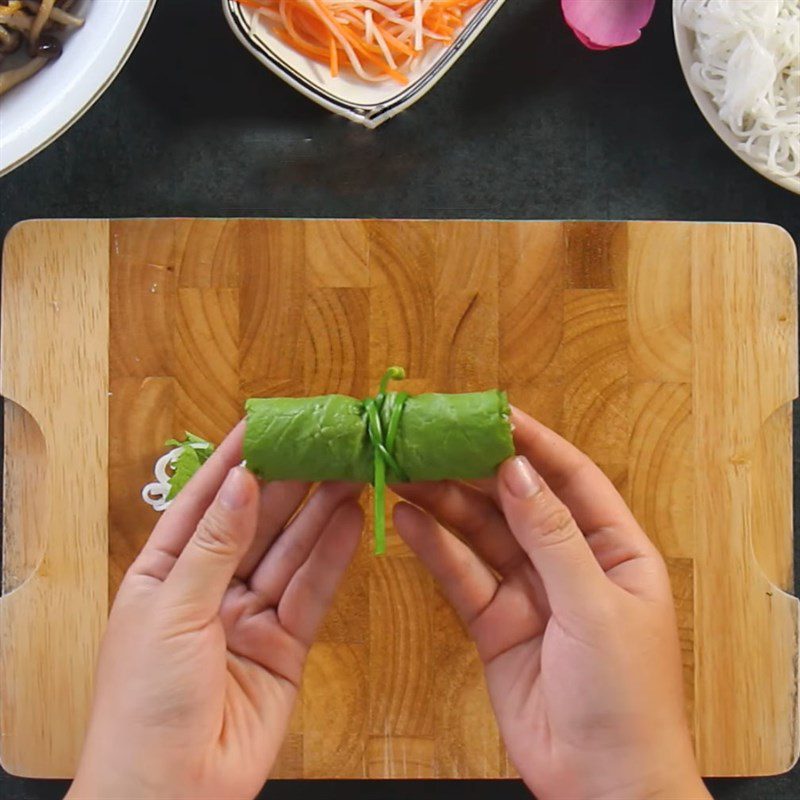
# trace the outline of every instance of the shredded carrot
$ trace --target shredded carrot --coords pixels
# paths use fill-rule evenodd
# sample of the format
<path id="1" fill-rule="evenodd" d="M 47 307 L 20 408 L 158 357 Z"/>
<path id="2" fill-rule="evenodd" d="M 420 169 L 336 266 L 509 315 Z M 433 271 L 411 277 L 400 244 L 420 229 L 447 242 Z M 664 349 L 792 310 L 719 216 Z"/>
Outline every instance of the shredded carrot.
<path id="1" fill-rule="evenodd" d="M 485 0 L 236 0 L 239 4 L 255 9 L 258 17 L 262 16 L 279 39 L 311 59 L 328 65 L 332 77 L 337 77 L 343 67 L 365 80 L 378 81 L 390 79 L 402 84 L 408 83 L 407 74 L 426 49 L 433 44 L 450 44 L 463 24 L 466 12 Z"/>

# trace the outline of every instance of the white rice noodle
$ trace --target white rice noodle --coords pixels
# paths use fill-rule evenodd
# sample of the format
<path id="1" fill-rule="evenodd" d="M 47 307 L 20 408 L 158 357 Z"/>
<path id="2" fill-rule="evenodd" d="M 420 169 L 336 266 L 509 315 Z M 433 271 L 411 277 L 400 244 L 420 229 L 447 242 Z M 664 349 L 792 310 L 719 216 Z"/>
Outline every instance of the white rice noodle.
<path id="1" fill-rule="evenodd" d="M 167 499 L 171 489 L 170 480 L 174 471 L 174 467 L 178 458 L 183 451 L 184 446 L 175 448 L 159 458 L 155 464 L 154 471 L 155 481 L 148 484 L 142 489 L 142 499 L 156 511 L 160 512 L 168 508 L 172 501 Z M 198 449 L 205 449 L 209 447 L 208 443 L 190 443 L 189 446 Z"/>
<path id="2" fill-rule="evenodd" d="M 691 79 L 701 88 L 710 94 L 722 120 L 726 123 L 739 141 L 739 147 L 775 175 L 785 178 L 800 176 L 800 0 L 683 0 L 679 7 L 678 20 L 695 33 L 695 62 L 691 68 Z"/>

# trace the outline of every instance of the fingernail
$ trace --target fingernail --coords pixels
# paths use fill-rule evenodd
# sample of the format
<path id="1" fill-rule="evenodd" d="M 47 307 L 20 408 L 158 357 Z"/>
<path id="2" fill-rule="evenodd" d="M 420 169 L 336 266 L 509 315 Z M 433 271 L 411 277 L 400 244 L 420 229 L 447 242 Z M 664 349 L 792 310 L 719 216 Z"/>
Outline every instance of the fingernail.
<path id="1" fill-rule="evenodd" d="M 528 460 L 523 456 L 517 456 L 510 460 L 505 466 L 503 473 L 503 479 L 510 493 L 518 499 L 527 499 L 538 493 L 541 488 L 541 481 Z"/>
<path id="2" fill-rule="evenodd" d="M 228 510 L 235 510 L 241 508 L 247 503 L 249 496 L 250 480 L 245 469 L 239 466 L 230 470 L 223 483 L 218 495 L 219 503 Z"/>

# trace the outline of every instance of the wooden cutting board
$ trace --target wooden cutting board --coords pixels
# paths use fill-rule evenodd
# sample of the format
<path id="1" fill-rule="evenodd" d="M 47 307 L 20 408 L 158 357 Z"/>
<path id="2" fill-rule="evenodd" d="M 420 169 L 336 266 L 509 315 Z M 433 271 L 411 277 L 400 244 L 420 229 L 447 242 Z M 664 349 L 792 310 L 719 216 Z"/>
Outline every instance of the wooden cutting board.
<path id="1" fill-rule="evenodd" d="M 496 386 L 590 454 L 612 477 L 667 560 L 678 610 L 688 708 L 702 771 L 716 776 L 785 771 L 798 756 L 798 601 L 786 593 L 792 585 L 791 401 L 797 394 L 796 256 L 790 237 L 778 227 L 749 224 L 221 220 L 33 221 L 14 228 L 6 242 L 3 267 L 2 360 L 5 430 L 3 601 L 0 607 L 0 757 L 8 771 L 31 776 L 68 776 L 74 771 L 89 706 L 94 658 L 116 586 L 156 519 L 138 496 L 166 439 L 186 429 L 218 441 L 239 417 L 246 396 L 340 392 L 370 395 L 386 364 L 405 365 L 411 390 L 471 391 Z M 392 532 L 387 557 L 371 557 L 368 534 L 310 657 L 301 698 L 275 775 L 283 777 L 504 777 L 513 775 L 491 713 L 474 648 L 420 565 Z"/>

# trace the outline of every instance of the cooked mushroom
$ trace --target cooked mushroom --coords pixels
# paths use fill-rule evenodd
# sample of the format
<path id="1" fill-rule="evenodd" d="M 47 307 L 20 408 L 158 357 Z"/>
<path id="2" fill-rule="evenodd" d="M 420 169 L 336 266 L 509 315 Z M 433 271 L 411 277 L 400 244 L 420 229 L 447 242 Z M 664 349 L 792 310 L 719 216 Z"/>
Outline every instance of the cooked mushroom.
<path id="1" fill-rule="evenodd" d="M 42 34 L 39 38 L 35 47 L 35 54 L 46 58 L 52 60 L 59 57 L 62 53 L 62 44 L 60 40 L 54 36 L 49 34 Z"/>
<path id="2" fill-rule="evenodd" d="M 24 39 L 31 60 L 18 66 L 16 59 L 10 60 L 16 65 L 0 72 L 0 95 L 37 73 L 41 68 L 61 55 L 63 47 L 61 40 L 55 35 L 65 29 L 72 29 L 82 26 L 84 19 L 70 12 L 74 0 L 0 0 L 0 63 L 8 55 L 18 49 Z"/>

